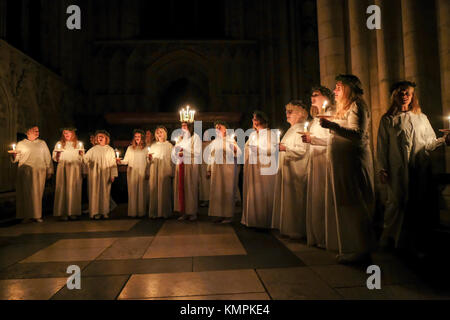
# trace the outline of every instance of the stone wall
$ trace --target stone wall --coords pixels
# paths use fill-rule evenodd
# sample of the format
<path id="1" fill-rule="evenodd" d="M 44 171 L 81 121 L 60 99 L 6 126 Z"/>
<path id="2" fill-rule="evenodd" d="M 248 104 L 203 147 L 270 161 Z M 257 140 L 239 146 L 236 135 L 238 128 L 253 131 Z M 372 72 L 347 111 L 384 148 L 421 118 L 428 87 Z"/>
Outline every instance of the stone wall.
<path id="1" fill-rule="evenodd" d="M 26 125 L 32 122 L 39 124 L 42 137 L 50 147 L 56 142 L 60 135 L 59 129 L 63 124 L 72 121 L 74 110 L 84 107 L 84 99 L 77 93 L 65 85 L 63 80 L 50 71 L 4 41 L 0 39 L 0 193 L 15 190 L 15 165 L 11 164 L 7 152 L 11 147 L 11 143 L 16 142 L 16 133 L 24 133 Z"/>

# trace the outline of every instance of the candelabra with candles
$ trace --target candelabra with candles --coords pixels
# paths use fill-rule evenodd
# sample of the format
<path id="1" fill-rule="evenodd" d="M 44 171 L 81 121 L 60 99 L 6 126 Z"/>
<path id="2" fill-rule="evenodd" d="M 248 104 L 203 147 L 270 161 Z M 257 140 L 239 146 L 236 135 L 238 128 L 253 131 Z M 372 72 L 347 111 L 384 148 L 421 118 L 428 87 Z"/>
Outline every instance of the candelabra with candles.
<path id="1" fill-rule="evenodd" d="M 190 106 L 188 105 L 187 104 L 186 109 L 184 108 L 179 112 L 180 114 L 180 122 L 193 123 L 195 120 L 195 110 L 190 110 Z"/>

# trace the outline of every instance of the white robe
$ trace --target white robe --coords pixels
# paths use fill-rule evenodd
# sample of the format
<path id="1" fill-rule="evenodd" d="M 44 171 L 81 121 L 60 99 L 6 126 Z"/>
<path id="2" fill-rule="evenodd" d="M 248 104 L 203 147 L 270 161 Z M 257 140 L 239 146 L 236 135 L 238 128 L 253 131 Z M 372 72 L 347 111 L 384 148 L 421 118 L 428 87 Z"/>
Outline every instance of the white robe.
<path id="1" fill-rule="evenodd" d="M 402 233 L 418 231 L 410 228 L 418 227 L 418 224 L 427 222 L 426 216 L 431 214 L 429 206 L 432 198 L 428 193 L 434 191 L 430 185 L 431 165 L 430 152 L 446 143 L 443 137 L 437 139 L 434 131 L 426 115 L 422 113 L 416 114 L 409 111 L 400 113 L 394 116 L 385 114 L 381 120 L 378 135 L 377 156 L 380 169 L 386 170 L 389 176 L 387 187 L 387 200 L 384 215 L 384 229 L 381 239 L 381 244 L 386 244 L 389 239 L 393 239 L 396 247 L 404 247 L 407 243 L 401 243 L 405 239 Z"/>
<path id="2" fill-rule="evenodd" d="M 373 234 L 371 223 L 374 211 L 374 194 L 373 163 L 369 140 L 369 130 L 370 116 L 367 108 L 353 103 L 342 119 L 333 119 L 340 126 L 334 130 L 330 130 L 329 144 L 327 150 L 327 180 L 326 203 L 326 246 L 328 250 L 337 251 L 341 254 L 355 254 L 366 253 L 373 248 Z"/>
<path id="3" fill-rule="evenodd" d="M 99 145 L 96 145 L 89 150 L 84 157 L 84 161 L 87 167 L 88 175 L 89 210 L 91 218 L 98 214 L 108 216 L 111 209 L 110 206 L 110 201 L 111 183 L 110 179 L 118 177 L 118 172 L 115 153 L 113 148 L 108 145 L 103 146 Z"/>
<path id="4" fill-rule="evenodd" d="M 74 142 L 66 142 L 66 145 L 60 149 L 62 150 L 57 166 L 56 177 L 55 193 L 54 208 L 53 212 L 54 216 L 77 216 L 81 215 L 82 188 L 83 156 L 80 155 L 78 146 L 74 146 Z M 53 151 L 53 160 L 57 162 L 57 148 L 56 145 Z"/>
<path id="5" fill-rule="evenodd" d="M 16 190 L 16 214 L 18 219 L 24 219 L 31 218 L 38 219 L 42 218 L 42 200 L 45 188 L 46 174 L 53 174 L 53 164 L 51 158 L 50 152 L 46 143 L 42 140 L 38 139 L 31 141 L 24 139 L 18 143 L 16 149 L 18 152 L 15 158 L 14 163 L 18 162 Z"/>
<path id="6" fill-rule="evenodd" d="M 200 168 L 202 152 L 202 143 L 199 136 L 194 133 L 193 136 L 185 135 L 179 138 L 175 146 L 172 151 L 172 159 L 180 158 L 177 155 L 181 147 L 183 150 L 183 160 L 178 159 L 176 163 L 175 175 L 173 183 L 174 185 L 174 212 L 181 212 L 181 205 L 179 201 L 179 181 L 180 163 L 183 162 L 184 170 L 184 188 L 185 210 L 184 214 L 189 215 L 197 215 L 198 210 L 199 192 L 199 186 Z"/>
<path id="7" fill-rule="evenodd" d="M 254 132 L 250 135 L 245 147 L 243 182 L 243 201 L 242 205 L 243 209 L 241 223 L 248 227 L 271 228 L 274 193 L 274 189 L 276 177 L 276 171 L 272 174 L 262 174 L 262 168 L 270 168 L 271 164 L 276 167 L 275 161 L 279 159 L 271 159 L 272 151 L 275 151 L 278 146 L 277 141 L 272 141 L 271 130 L 263 129 L 258 132 Z"/>
<path id="8" fill-rule="evenodd" d="M 129 146 L 121 163 L 121 164 L 128 165 L 127 170 L 128 205 L 128 216 L 133 217 L 142 217 L 147 214 L 148 194 L 148 183 L 145 178 L 148 154 L 148 149 L 144 148 L 140 149 L 139 147 L 135 148 Z"/>
<path id="9" fill-rule="evenodd" d="M 310 127 L 311 140 L 310 149 L 310 160 L 308 170 L 307 204 L 306 209 L 306 221 L 307 243 L 312 246 L 314 245 L 322 248 L 326 248 L 325 233 L 325 217 L 326 181 L 327 159 L 327 147 L 328 139 L 330 134 L 328 129 L 321 127 L 319 118 L 314 118 Z"/>
<path id="10" fill-rule="evenodd" d="M 302 238 L 306 237 L 306 208 L 307 172 L 309 157 L 309 145 L 303 143 L 300 132 L 304 132 L 304 123 L 297 123 L 288 129 L 281 142 L 288 149 L 284 152 L 280 152 L 279 159 L 279 167 L 276 179 L 274 197 L 274 203 L 272 217 L 272 228 L 278 229 L 281 234 L 294 238 Z"/>
<path id="11" fill-rule="evenodd" d="M 210 144 L 210 156 L 208 160 L 208 172 L 210 172 L 211 185 L 209 203 L 208 215 L 218 217 L 232 218 L 234 214 L 235 205 L 237 170 L 237 159 L 242 153 L 239 147 L 237 147 L 236 158 L 234 152 L 234 147 L 235 143 L 234 139 L 218 137 Z"/>
<path id="12" fill-rule="evenodd" d="M 208 165 L 204 160 L 201 165 L 200 171 L 199 188 L 199 197 L 200 201 L 209 201 L 210 185 L 211 180 L 207 177 L 207 169 Z M 203 150 L 205 150 L 211 142 L 209 141 L 205 141 L 207 142 L 203 142 Z"/>
<path id="13" fill-rule="evenodd" d="M 171 159 L 171 155 L 173 146 L 170 142 L 167 141 L 163 142 L 156 142 L 151 146 L 150 153 L 152 153 L 152 162 L 147 157 L 148 167 L 150 199 L 149 208 L 149 217 L 162 217 L 167 218 L 172 215 L 172 178 L 174 174 L 174 165 Z"/>

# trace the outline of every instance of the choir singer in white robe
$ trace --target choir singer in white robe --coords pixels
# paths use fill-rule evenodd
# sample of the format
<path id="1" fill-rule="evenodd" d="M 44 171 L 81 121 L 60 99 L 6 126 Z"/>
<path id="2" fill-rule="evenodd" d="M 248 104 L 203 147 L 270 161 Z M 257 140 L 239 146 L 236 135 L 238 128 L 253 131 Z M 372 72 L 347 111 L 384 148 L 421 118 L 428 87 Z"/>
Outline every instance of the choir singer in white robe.
<path id="1" fill-rule="evenodd" d="M 181 126 L 182 134 L 178 138 L 175 146 L 172 151 L 172 161 L 175 161 L 176 165 L 174 181 L 174 211 L 181 214 L 178 220 L 188 220 L 193 221 L 197 220 L 199 193 L 199 189 L 200 165 L 202 161 L 202 143 L 200 138 L 197 134 L 193 132 L 193 124 L 182 121 Z"/>
<path id="2" fill-rule="evenodd" d="M 308 174 L 307 203 L 306 210 L 306 222 L 307 244 L 311 246 L 316 246 L 322 248 L 326 248 L 325 233 L 325 204 L 327 157 L 326 153 L 329 134 L 329 130 L 320 126 L 320 115 L 331 115 L 333 110 L 334 102 L 334 98 L 331 90 L 322 86 L 312 88 L 311 95 L 311 105 L 310 114 L 313 119 L 311 124 L 309 133 L 302 136 L 303 142 L 310 144 L 310 160 Z"/>
<path id="3" fill-rule="evenodd" d="M 306 209 L 307 171 L 309 159 L 309 145 L 304 143 L 300 133 L 309 130 L 306 121 L 308 115 L 305 104 L 300 101 L 292 101 L 286 105 L 286 114 L 287 122 L 291 125 L 281 141 L 279 148 L 279 167 L 276 179 L 274 198 L 274 203 L 272 217 L 272 228 L 280 230 L 280 234 L 297 240 L 306 238 Z"/>
<path id="4" fill-rule="evenodd" d="M 228 125 L 224 122 L 218 120 L 215 124 L 216 134 L 216 139 L 210 145 L 208 149 L 209 156 L 208 163 L 208 175 L 211 180 L 211 184 L 208 215 L 216 218 L 215 222 L 227 223 L 231 223 L 234 213 L 235 205 L 237 170 L 237 157 L 240 157 L 241 151 L 233 137 L 227 134 Z"/>
<path id="5" fill-rule="evenodd" d="M 167 129 L 160 125 L 155 132 L 156 142 L 153 143 L 149 151 L 147 162 L 147 177 L 149 185 L 150 200 L 149 207 L 149 218 L 169 218 L 172 214 L 172 178 L 174 174 L 174 165 L 171 159 L 171 157 L 173 146 L 167 139 Z"/>
<path id="6" fill-rule="evenodd" d="M 43 140 L 39 139 L 39 130 L 38 126 L 30 126 L 27 131 L 27 138 L 19 142 L 15 150 L 11 154 L 13 163 L 18 162 L 16 193 L 16 214 L 18 219 L 23 219 L 23 223 L 31 219 L 37 222 L 42 222 L 42 200 L 44 192 L 45 184 L 46 179 L 50 179 L 53 173 L 53 164 L 51 158 L 50 152 L 47 145 Z"/>
<path id="7" fill-rule="evenodd" d="M 273 157 L 278 156 L 275 148 L 278 148 L 278 138 L 281 133 L 268 129 L 269 121 L 267 115 L 260 111 L 254 111 L 252 120 L 254 131 L 250 136 L 245 146 L 244 161 L 243 186 L 243 200 L 242 204 L 243 208 L 241 223 L 246 226 L 267 229 L 271 228 L 274 193 L 274 189 L 276 176 L 277 160 Z M 267 171 L 272 167 L 275 168 L 274 172 Z"/>
<path id="8" fill-rule="evenodd" d="M 89 150 L 84 157 L 84 163 L 87 168 L 88 178 L 89 206 L 89 211 L 90 217 L 96 220 L 103 218 L 108 219 L 111 208 L 110 207 L 110 198 L 111 186 L 115 179 L 118 175 L 118 171 L 116 161 L 116 156 L 113 148 L 109 147 L 110 137 L 108 131 L 100 130 L 95 133 L 95 146 L 90 149 Z"/>
<path id="9" fill-rule="evenodd" d="M 391 106 L 385 115 L 381 118 L 378 134 L 377 154 L 380 170 L 378 174 L 382 184 L 387 185 L 387 201 L 385 205 L 384 220 L 384 230 L 381 237 L 380 243 L 382 247 L 392 246 L 398 249 L 405 249 L 417 257 L 423 254 L 433 224 L 433 219 L 439 219 L 438 208 L 432 203 L 438 203 L 438 192 L 432 181 L 432 169 L 431 152 L 440 146 L 445 145 L 445 137 L 437 138 L 435 133 L 427 117 L 421 110 L 415 91 L 416 84 L 408 81 L 401 81 L 391 86 Z"/>
<path id="10" fill-rule="evenodd" d="M 360 263 L 368 261 L 374 244 L 374 234 L 372 228 L 372 220 L 375 202 L 373 168 L 372 154 L 370 149 L 369 136 L 370 112 L 362 96 L 363 92 L 362 85 L 359 79 L 353 75 L 338 75 L 336 79 L 335 97 L 336 101 L 336 113 L 332 121 L 322 118 L 320 122 L 322 127 L 330 129 L 330 136 L 327 148 L 327 181 L 326 204 L 326 242 L 327 250 L 338 251 L 337 259 L 338 263 Z"/>
<path id="11" fill-rule="evenodd" d="M 60 217 L 61 220 L 65 221 L 69 219 L 76 221 L 81 214 L 82 187 L 83 179 L 82 175 L 83 171 L 83 163 L 84 147 L 82 143 L 78 141 L 76 133 L 76 128 L 69 127 L 63 128 L 61 140 L 55 146 L 53 150 L 53 159 L 57 164 L 55 192 L 54 209 L 54 216 Z"/>
<path id="12" fill-rule="evenodd" d="M 145 178 L 146 174 L 147 161 L 147 157 L 150 147 L 145 147 L 146 145 L 144 140 L 145 134 L 143 130 L 135 129 L 133 132 L 133 139 L 130 146 L 128 147 L 123 160 L 117 159 L 117 163 L 120 165 L 127 165 L 128 210 L 128 217 L 143 217 L 147 215 L 148 191 L 148 184 Z"/>

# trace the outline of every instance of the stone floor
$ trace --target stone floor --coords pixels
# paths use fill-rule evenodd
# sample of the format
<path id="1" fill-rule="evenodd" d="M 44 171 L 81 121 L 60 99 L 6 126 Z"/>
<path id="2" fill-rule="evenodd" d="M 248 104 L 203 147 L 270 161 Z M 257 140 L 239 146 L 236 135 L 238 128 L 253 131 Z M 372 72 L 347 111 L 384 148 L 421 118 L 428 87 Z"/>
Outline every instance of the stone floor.
<path id="1" fill-rule="evenodd" d="M 121 205 L 110 221 L 91 221 L 86 218 L 75 222 L 60 222 L 51 217 L 45 217 L 44 223 L 21 224 L 0 228 L 0 299 L 142 299 L 146 300 L 161 299 L 219 300 L 316 299 L 450 299 L 450 291 L 428 284 L 408 264 L 389 253 L 375 253 L 372 257 L 373 263 L 381 267 L 382 290 L 369 290 L 366 286 L 366 266 L 353 267 L 336 264 L 333 253 L 307 246 L 302 243 L 281 238 L 275 233 L 246 228 L 237 221 L 230 225 L 213 224 L 207 216 L 204 208 L 198 222 L 180 222 L 174 219 L 168 220 L 129 219 L 123 216 L 127 208 Z M 65 285 L 69 276 L 66 272 L 68 265 L 78 265 L 81 270 L 81 290 L 69 290 Z"/>

